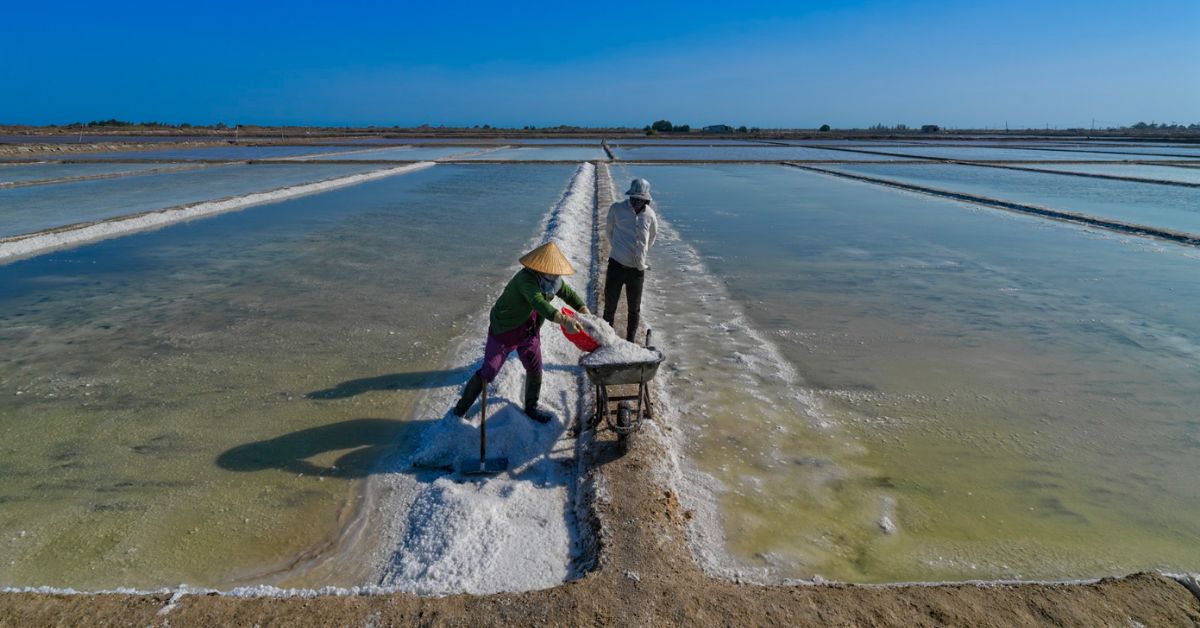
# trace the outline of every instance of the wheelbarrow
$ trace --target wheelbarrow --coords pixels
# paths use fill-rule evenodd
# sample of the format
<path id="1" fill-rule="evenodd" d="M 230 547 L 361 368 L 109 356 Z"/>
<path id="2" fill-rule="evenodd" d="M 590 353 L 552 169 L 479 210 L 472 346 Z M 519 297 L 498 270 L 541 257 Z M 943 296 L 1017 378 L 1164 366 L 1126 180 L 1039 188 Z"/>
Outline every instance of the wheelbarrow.
<path id="1" fill-rule="evenodd" d="M 642 419 L 653 419 L 653 412 L 648 383 L 654 378 L 665 356 L 661 351 L 651 345 L 651 331 L 647 330 L 645 347 L 657 355 L 651 360 L 590 366 L 582 365 L 589 379 L 595 386 L 595 411 L 589 423 L 590 428 L 595 429 L 603 419 L 606 426 L 617 434 L 619 446 L 624 450 L 628 447 L 628 436 L 640 429 Z M 608 387 L 631 385 L 638 385 L 637 393 L 632 395 L 611 395 Z M 616 413 L 610 412 L 610 402 L 619 402 Z M 636 401 L 636 408 L 631 402 Z"/>

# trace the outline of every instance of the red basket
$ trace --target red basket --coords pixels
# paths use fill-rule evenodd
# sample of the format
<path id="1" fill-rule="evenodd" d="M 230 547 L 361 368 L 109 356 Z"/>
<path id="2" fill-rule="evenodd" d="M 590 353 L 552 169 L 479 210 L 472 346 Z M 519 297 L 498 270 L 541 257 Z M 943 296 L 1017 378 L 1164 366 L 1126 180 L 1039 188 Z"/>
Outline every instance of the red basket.
<path id="1" fill-rule="evenodd" d="M 582 329 L 577 333 L 569 333 L 564 326 L 560 325 L 560 328 L 566 338 L 581 350 L 587 353 L 593 352 L 600 347 L 599 343 L 592 338 L 586 331 Z M 576 313 L 568 307 L 562 307 L 561 312 L 568 317 L 575 317 Z"/>

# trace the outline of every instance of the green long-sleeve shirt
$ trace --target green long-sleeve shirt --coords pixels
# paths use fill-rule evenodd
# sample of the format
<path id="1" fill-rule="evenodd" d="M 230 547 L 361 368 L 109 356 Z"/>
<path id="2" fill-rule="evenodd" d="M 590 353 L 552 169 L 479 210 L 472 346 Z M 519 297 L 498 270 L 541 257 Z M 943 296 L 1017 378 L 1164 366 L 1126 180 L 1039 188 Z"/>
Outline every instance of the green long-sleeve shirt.
<path id="1" fill-rule="evenodd" d="M 498 334 L 514 329 L 528 320 L 531 312 L 536 311 L 539 315 L 537 324 L 540 326 L 546 319 L 553 319 L 558 310 L 550 302 L 540 290 L 536 273 L 523 267 L 508 283 L 500 296 L 490 311 L 490 323 L 492 333 Z M 583 300 L 564 280 L 556 296 L 564 300 L 568 305 L 577 310 L 585 306 Z"/>

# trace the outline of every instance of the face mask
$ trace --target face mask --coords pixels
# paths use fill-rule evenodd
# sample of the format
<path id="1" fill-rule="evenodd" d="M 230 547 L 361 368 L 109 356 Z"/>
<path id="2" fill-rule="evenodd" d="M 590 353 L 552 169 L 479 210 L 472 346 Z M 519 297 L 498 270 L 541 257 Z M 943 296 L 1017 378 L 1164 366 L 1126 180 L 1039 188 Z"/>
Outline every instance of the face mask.
<path id="1" fill-rule="evenodd" d="M 554 275 L 547 275 L 540 273 L 536 273 L 540 291 L 545 295 L 556 295 L 562 286 L 562 277 Z"/>

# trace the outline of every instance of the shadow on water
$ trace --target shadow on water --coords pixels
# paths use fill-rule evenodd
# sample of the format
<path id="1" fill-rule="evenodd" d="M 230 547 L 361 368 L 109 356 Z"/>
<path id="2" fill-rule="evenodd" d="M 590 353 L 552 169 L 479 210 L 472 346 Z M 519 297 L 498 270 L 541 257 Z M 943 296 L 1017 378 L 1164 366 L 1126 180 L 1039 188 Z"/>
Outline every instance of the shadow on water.
<path id="1" fill-rule="evenodd" d="M 229 471 L 250 472 L 274 469 L 296 474 L 359 480 L 372 474 L 397 472 L 412 474 L 426 482 L 456 472 L 457 464 L 479 452 L 478 401 L 464 423 L 450 417 L 409 420 L 368 418 L 349 420 L 297 431 L 269 439 L 236 446 L 220 454 L 215 461 L 218 467 Z M 506 456 L 510 463 L 508 479 L 533 481 L 544 486 L 561 483 L 563 479 L 559 473 L 547 473 L 546 465 L 561 464 L 553 459 L 554 454 L 562 454 L 561 447 L 573 447 L 573 439 L 562 440 L 567 427 L 560 419 L 545 425 L 533 423 L 515 402 L 500 396 L 489 399 L 489 456 Z M 432 439 L 436 458 L 425 463 L 392 468 L 382 468 L 380 463 L 401 447 L 418 445 L 420 439 Z M 327 452 L 347 451 L 327 467 L 310 460 Z"/>
<path id="2" fill-rule="evenodd" d="M 479 430 L 479 403 L 475 404 L 465 421 L 449 416 L 408 420 L 365 418 L 336 422 L 230 448 L 215 459 L 221 469 L 237 472 L 271 470 L 322 477 L 359 479 L 378 474 L 400 473 L 411 476 L 421 488 L 417 498 L 424 505 L 399 515 L 409 517 L 405 537 L 388 562 L 388 573 L 380 582 L 387 583 L 398 576 L 406 558 L 438 531 L 429 528 L 430 508 L 461 508 L 443 500 L 455 500 L 448 485 L 436 481 L 447 477 L 461 484 L 497 481 L 529 483 L 539 489 L 566 488 L 569 494 L 562 510 L 572 551 L 565 580 L 577 579 L 594 567 L 595 557 L 582 550 L 586 545 L 580 523 L 574 519 L 574 438 L 563 438 L 575 416 L 557 416 L 548 424 L 534 423 L 513 400 L 497 394 L 489 399 L 488 434 L 489 454 L 509 457 L 509 471 L 495 476 L 463 476 L 454 469 L 460 461 L 478 454 Z M 414 456 L 394 457 L 398 450 L 416 447 L 431 454 L 431 465 L 416 465 Z M 602 443 L 602 462 L 620 457 L 614 443 Z M 346 451 L 328 466 L 315 463 L 311 459 L 327 453 Z"/>
<path id="3" fill-rule="evenodd" d="M 216 463 L 221 469 L 243 472 L 277 469 L 292 473 L 353 479 L 365 477 L 375 471 L 379 461 L 398 446 L 412 442 L 432 422 L 428 421 L 404 421 L 389 419 L 364 418 L 345 421 L 298 431 L 267 440 L 244 444 L 227 450 L 217 457 Z M 350 450 L 328 467 L 318 465 L 308 460 L 323 453 Z"/>

